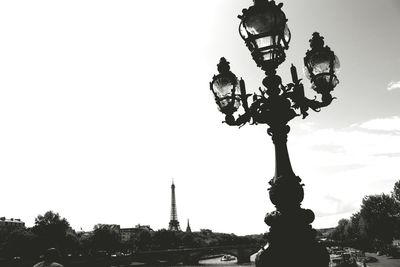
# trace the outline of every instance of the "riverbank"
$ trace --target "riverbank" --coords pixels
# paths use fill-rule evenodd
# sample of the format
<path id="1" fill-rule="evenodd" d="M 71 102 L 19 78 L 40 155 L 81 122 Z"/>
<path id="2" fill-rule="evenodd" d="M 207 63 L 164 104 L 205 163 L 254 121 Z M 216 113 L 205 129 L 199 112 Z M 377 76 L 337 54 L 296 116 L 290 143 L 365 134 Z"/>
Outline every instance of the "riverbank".
<path id="1" fill-rule="evenodd" d="M 400 267 L 400 259 L 396 259 L 386 256 L 379 256 L 375 253 L 366 253 L 366 256 L 370 256 L 375 258 L 379 261 L 371 263 L 367 263 L 367 266 L 370 267 Z"/>

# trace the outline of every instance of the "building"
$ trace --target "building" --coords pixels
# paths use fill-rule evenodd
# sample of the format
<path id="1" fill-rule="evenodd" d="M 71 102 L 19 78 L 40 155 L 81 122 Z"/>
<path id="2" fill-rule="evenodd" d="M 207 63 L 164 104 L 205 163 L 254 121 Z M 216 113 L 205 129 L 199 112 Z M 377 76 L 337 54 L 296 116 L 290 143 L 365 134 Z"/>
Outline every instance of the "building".
<path id="1" fill-rule="evenodd" d="M 148 225 L 142 225 L 138 224 L 133 228 L 121 228 L 120 231 L 121 242 L 126 242 L 136 235 L 137 235 L 142 231 L 147 231 L 151 232 L 154 230 Z"/>
<path id="2" fill-rule="evenodd" d="M 175 194 L 175 186 L 173 181 L 172 180 L 171 191 L 171 209 L 170 220 L 168 230 L 173 231 L 181 231 L 177 215 L 176 201 Z"/>
<path id="3" fill-rule="evenodd" d="M 4 231 L 11 232 L 18 229 L 25 229 L 25 223 L 18 219 L 10 218 L 12 219 L 7 219 L 4 217 L 0 217 L 0 231 Z"/>
<path id="4" fill-rule="evenodd" d="M 139 232 L 135 229 L 137 228 L 121 228 L 120 231 L 120 237 L 122 242 L 126 242 L 130 240 L 133 236 L 137 234 Z"/>
<path id="5" fill-rule="evenodd" d="M 112 230 L 118 233 L 120 232 L 120 225 L 114 224 L 98 224 L 93 228 L 98 229 L 106 228 Z"/>

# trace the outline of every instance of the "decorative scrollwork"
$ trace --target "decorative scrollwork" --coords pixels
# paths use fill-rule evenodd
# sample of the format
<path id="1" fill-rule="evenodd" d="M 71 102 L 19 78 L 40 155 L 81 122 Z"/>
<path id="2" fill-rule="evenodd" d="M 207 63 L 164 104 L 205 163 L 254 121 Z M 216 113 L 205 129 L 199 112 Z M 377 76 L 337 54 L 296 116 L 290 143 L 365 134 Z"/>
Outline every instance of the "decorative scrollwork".
<path id="1" fill-rule="evenodd" d="M 240 94 L 235 95 L 235 99 L 237 99 L 242 103 L 244 110 L 242 114 L 235 116 L 236 110 L 233 112 L 226 115 L 224 122 L 230 125 L 243 126 L 248 123 L 253 124 L 269 124 L 272 128 L 275 123 L 285 124 L 294 118 L 301 115 L 304 120 L 308 115 L 308 110 L 311 109 L 316 112 L 319 112 L 321 108 L 328 106 L 335 98 L 329 92 L 322 94 L 321 101 L 316 100 L 316 96 L 313 100 L 304 96 L 304 87 L 300 80 L 296 80 L 292 83 L 286 85 L 276 82 L 281 80 L 279 76 L 275 74 L 265 77 L 265 80 L 264 84 L 268 86 L 266 89 L 259 88 L 260 94 L 253 93 L 252 102 L 250 106 L 248 104 L 248 99 L 251 95 L 246 93 L 243 80 L 239 83 L 240 89 Z M 295 67 L 293 65 L 291 69 L 295 71 Z"/>

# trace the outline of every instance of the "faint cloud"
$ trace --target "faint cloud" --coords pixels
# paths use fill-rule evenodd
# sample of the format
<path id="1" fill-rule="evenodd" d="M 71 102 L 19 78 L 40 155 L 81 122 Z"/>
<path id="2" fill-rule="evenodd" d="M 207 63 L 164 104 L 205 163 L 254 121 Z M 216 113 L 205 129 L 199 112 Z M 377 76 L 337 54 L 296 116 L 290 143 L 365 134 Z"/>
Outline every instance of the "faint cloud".
<path id="1" fill-rule="evenodd" d="M 331 195 L 327 195 L 326 194 L 325 199 L 331 202 L 333 202 L 339 205 L 342 203 L 342 200 L 338 198 Z"/>
<path id="2" fill-rule="evenodd" d="M 343 147 L 339 145 L 333 144 L 318 144 L 320 145 L 315 145 L 310 148 L 316 151 L 319 151 L 335 153 L 344 153 L 345 151 Z"/>
<path id="3" fill-rule="evenodd" d="M 400 89 L 400 81 L 391 81 L 388 85 L 387 89 L 390 91 L 394 90 L 395 89 Z"/>
<path id="4" fill-rule="evenodd" d="M 385 157 L 392 157 L 390 158 L 395 157 L 400 157 L 400 153 L 377 153 L 379 154 L 375 154 L 372 156 Z"/>
<path id="5" fill-rule="evenodd" d="M 400 142 L 400 134 L 394 134 L 400 131 L 400 117 L 384 117 L 366 121 L 362 121 L 350 127 L 336 129 L 332 128 L 316 129 L 306 134 L 293 136 L 291 146 L 293 157 L 294 166 L 301 166 L 301 176 L 310 190 L 305 194 L 319 200 L 315 201 L 305 199 L 305 205 L 309 206 L 316 214 L 316 220 L 315 225 L 321 226 L 334 225 L 342 218 L 348 218 L 360 209 L 360 205 L 364 196 L 383 192 L 388 193 L 393 187 L 393 181 L 396 176 L 400 152 L 398 145 Z"/>
<path id="6" fill-rule="evenodd" d="M 348 202 L 330 195 L 326 195 L 324 200 L 325 204 L 329 207 L 330 205 L 330 210 L 324 209 L 317 209 L 315 212 L 318 217 L 330 216 L 334 215 L 345 214 L 357 210 L 357 205 L 354 203 Z"/>
<path id="7" fill-rule="evenodd" d="M 350 164 L 334 165 L 330 165 L 322 166 L 318 167 L 321 171 L 329 173 L 336 173 L 345 172 L 353 170 L 355 170 L 363 168 L 367 166 L 366 164 L 359 164 L 355 163 L 357 164 Z"/>
<path id="8" fill-rule="evenodd" d="M 359 124 L 351 125 L 354 126 L 352 127 L 357 126 L 363 129 L 371 130 L 384 131 L 391 131 L 400 132 L 400 117 L 396 116 L 392 116 L 394 117 L 386 118 L 381 118 L 375 119 Z"/>
<path id="9" fill-rule="evenodd" d="M 394 178 L 398 172 L 398 164 L 400 156 L 400 150 L 396 144 L 400 144 L 400 116 L 384 117 L 366 121 L 362 121 L 350 127 L 334 129 L 335 128 L 316 129 L 309 133 L 293 137 L 295 141 L 290 145 L 295 154 L 293 162 L 295 166 L 301 166 L 301 175 L 310 189 L 306 195 L 312 194 L 312 199 L 318 199 L 318 201 L 309 201 L 305 198 L 305 204 L 311 208 L 316 214 L 316 225 L 321 226 L 334 225 L 342 218 L 348 218 L 360 209 L 360 205 L 364 196 L 383 192 L 387 193 L 392 190 Z"/>
<path id="10" fill-rule="evenodd" d="M 298 125 L 298 126 L 301 130 L 308 131 L 313 130 L 315 126 L 315 123 L 313 122 L 304 122 Z"/>

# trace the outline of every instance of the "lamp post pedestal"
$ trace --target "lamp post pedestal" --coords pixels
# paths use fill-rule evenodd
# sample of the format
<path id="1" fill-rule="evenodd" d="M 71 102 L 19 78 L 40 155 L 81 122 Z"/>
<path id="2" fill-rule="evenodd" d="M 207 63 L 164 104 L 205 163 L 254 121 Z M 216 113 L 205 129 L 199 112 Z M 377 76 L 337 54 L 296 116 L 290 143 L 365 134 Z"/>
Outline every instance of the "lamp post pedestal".
<path id="1" fill-rule="evenodd" d="M 271 226 L 268 245 L 262 251 L 257 254 L 255 263 L 256 267 L 300 267 L 304 266 L 311 267 L 329 267 L 329 255 L 325 247 L 316 242 L 314 230 L 306 223 L 299 221 L 305 218 L 301 213 L 305 213 L 308 211 L 300 209 L 296 212 L 292 212 L 291 214 L 280 214 L 280 219 L 277 218 L 275 224 Z"/>

